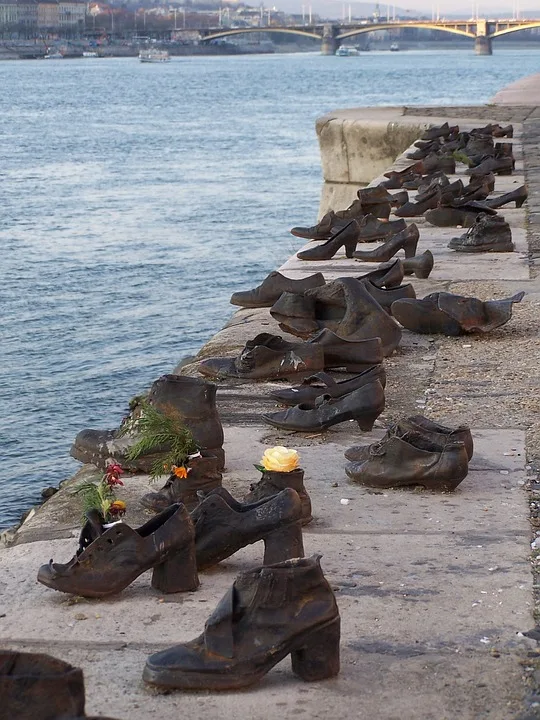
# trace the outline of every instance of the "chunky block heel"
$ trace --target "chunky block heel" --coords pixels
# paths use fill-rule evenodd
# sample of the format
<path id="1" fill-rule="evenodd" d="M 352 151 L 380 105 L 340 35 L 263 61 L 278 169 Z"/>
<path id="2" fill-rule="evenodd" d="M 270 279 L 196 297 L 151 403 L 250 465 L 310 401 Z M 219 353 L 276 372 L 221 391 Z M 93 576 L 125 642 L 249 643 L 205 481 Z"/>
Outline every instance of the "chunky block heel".
<path id="1" fill-rule="evenodd" d="M 292 668 L 293 672 L 304 680 L 309 682 L 327 679 L 336 676 L 340 671 L 340 618 L 338 618 L 325 627 L 314 630 L 305 640 L 301 647 L 291 652 Z"/>
<path id="2" fill-rule="evenodd" d="M 356 421 L 360 429 L 365 432 L 368 432 L 372 430 L 375 422 L 384 409 L 384 407 L 376 410 L 376 411 L 368 413 L 358 416 L 354 418 Z"/>
<path id="3" fill-rule="evenodd" d="M 196 590 L 200 583 L 198 578 L 195 547 L 194 538 L 184 549 L 170 555 L 164 562 L 154 567 L 151 584 L 153 588 L 164 593 L 172 593 L 192 591 Z"/>
<path id="4" fill-rule="evenodd" d="M 269 534 L 264 538 L 265 546 L 263 565 L 271 565 L 285 561 L 294 558 L 304 558 L 304 551 L 301 524 L 301 521 L 279 528 Z"/>

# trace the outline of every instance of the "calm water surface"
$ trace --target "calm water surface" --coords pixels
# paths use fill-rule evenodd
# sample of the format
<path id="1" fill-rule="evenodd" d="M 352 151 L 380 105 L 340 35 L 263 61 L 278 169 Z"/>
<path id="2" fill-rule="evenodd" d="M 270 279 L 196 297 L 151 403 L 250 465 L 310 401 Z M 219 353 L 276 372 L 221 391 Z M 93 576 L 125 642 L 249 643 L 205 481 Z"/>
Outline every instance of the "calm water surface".
<path id="1" fill-rule="evenodd" d="M 118 426 L 130 398 L 201 346 L 231 316 L 230 293 L 252 287 L 296 250 L 300 242 L 287 233 L 290 226 L 316 221 L 321 178 L 314 122 L 318 115 L 340 107 L 412 104 L 473 104 L 485 102 L 500 88 L 522 76 L 540 71 L 540 50 L 499 50 L 491 57 L 474 57 L 472 50 L 441 54 L 425 51 L 367 53 L 358 58 L 322 57 L 316 54 L 175 58 L 167 65 L 144 65 L 133 59 L 0 62 L 0 178 L 2 190 L 0 292 L 2 314 L 0 352 L 0 528 L 16 523 L 22 511 L 38 501 L 40 489 L 65 479 L 80 466 L 68 456 L 71 441 L 81 428 Z"/>

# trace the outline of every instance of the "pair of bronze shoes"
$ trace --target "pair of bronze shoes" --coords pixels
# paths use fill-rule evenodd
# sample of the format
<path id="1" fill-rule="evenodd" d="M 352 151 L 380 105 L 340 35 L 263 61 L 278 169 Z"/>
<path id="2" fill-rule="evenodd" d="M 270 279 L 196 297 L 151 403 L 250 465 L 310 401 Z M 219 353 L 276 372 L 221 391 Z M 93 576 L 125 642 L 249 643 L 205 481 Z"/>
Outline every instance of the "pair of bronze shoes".
<path id="1" fill-rule="evenodd" d="M 363 431 L 370 431 L 377 417 L 383 412 L 385 405 L 385 374 L 382 365 L 376 365 L 350 379 L 337 382 L 325 373 L 319 373 L 305 380 L 301 386 L 272 392 L 271 397 L 287 405 L 293 405 L 289 409 L 263 415 L 261 419 L 268 424 L 281 429 L 304 432 L 320 432 L 347 420 L 355 420 Z"/>
<path id="2" fill-rule="evenodd" d="M 419 485 L 431 490 L 453 491 L 468 475 L 468 464 L 473 454 L 473 442 L 470 430 L 466 425 L 454 429 L 446 427 L 421 416 L 414 416 L 401 420 L 389 428 L 381 440 L 368 446 L 354 446 L 345 452 L 345 457 L 350 460 L 345 469 L 347 475 L 353 483 L 382 489 L 415 485 Z"/>
<path id="3" fill-rule="evenodd" d="M 39 569 L 38 581 L 53 589 L 86 597 L 104 597 L 120 592 L 146 570 L 153 569 L 152 587 L 163 593 L 194 591 L 199 585 L 198 572 L 218 563 L 236 552 L 240 548 L 263 539 L 265 543 L 265 564 L 278 562 L 291 557 L 303 557 L 303 549 L 301 528 L 305 506 L 294 488 L 287 487 L 275 495 L 263 497 L 249 503 L 239 503 L 223 488 L 216 488 L 206 495 L 190 515 L 184 505 L 174 504 L 137 529 L 132 528 L 122 521 L 106 527 L 97 510 L 91 513 L 81 535 L 80 547 L 74 557 L 66 564 L 50 562 Z"/>

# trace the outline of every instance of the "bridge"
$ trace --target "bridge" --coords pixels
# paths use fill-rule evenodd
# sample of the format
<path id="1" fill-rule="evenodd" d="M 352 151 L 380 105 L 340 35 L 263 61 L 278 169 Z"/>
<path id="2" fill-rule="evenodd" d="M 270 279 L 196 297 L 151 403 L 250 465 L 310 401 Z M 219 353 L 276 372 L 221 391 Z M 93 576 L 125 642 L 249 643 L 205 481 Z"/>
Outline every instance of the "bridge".
<path id="1" fill-rule="evenodd" d="M 372 32 L 402 28 L 415 28 L 441 31 L 471 38 L 474 42 L 475 54 L 480 55 L 492 55 L 492 40 L 503 35 L 529 29 L 540 28 L 540 20 L 531 20 L 509 19 L 503 20 L 469 19 L 467 20 L 437 20 L 433 21 L 411 20 L 397 20 L 378 22 L 367 21 L 357 23 L 339 24 L 328 23 L 304 25 L 277 25 L 271 24 L 264 26 L 236 28 L 212 28 L 199 30 L 202 41 L 207 42 L 247 33 L 275 32 L 293 34 L 321 40 L 321 54 L 326 55 L 334 55 L 340 44 L 356 36 Z"/>

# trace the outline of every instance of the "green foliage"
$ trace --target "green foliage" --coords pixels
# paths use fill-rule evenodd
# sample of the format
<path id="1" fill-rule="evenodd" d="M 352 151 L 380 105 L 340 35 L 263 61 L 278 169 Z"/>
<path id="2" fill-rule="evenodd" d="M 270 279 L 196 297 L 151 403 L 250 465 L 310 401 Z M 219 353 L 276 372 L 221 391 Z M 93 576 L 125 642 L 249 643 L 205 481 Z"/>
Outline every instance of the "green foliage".
<path id="1" fill-rule="evenodd" d="M 88 511 L 96 509 L 105 517 L 107 517 L 108 509 L 111 503 L 113 495 L 112 489 L 102 483 L 97 484 L 92 482 L 86 482 L 76 487 L 73 493 L 81 496 L 82 500 L 82 522 L 84 523 L 86 519 L 85 515 Z"/>
<path id="2" fill-rule="evenodd" d="M 472 166 L 471 165 L 471 161 L 469 157 L 462 151 L 457 150 L 452 153 L 452 154 L 455 160 L 464 164 L 468 167 Z"/>
<path id="3" fill-rule="evenodd" d="M 173 465 L 181 467 L 185 465 L 189 455 L 197 452 L 198 448 L 189 429 L 183 425 L 181 415 L 171 406 L 166 406 L 161 410 L 152 405 L 145 398 L 139 401 L 140 416 L 122 428 L 122 434 L 132 431 L 137 433 L 138 439 L 127 454 L 128 460 L 134 460 L 143 455 L 158 453 L 158 457 L 151 467 L 150 474 L 154 479 L 159 476 L 170 472 Z"/>

